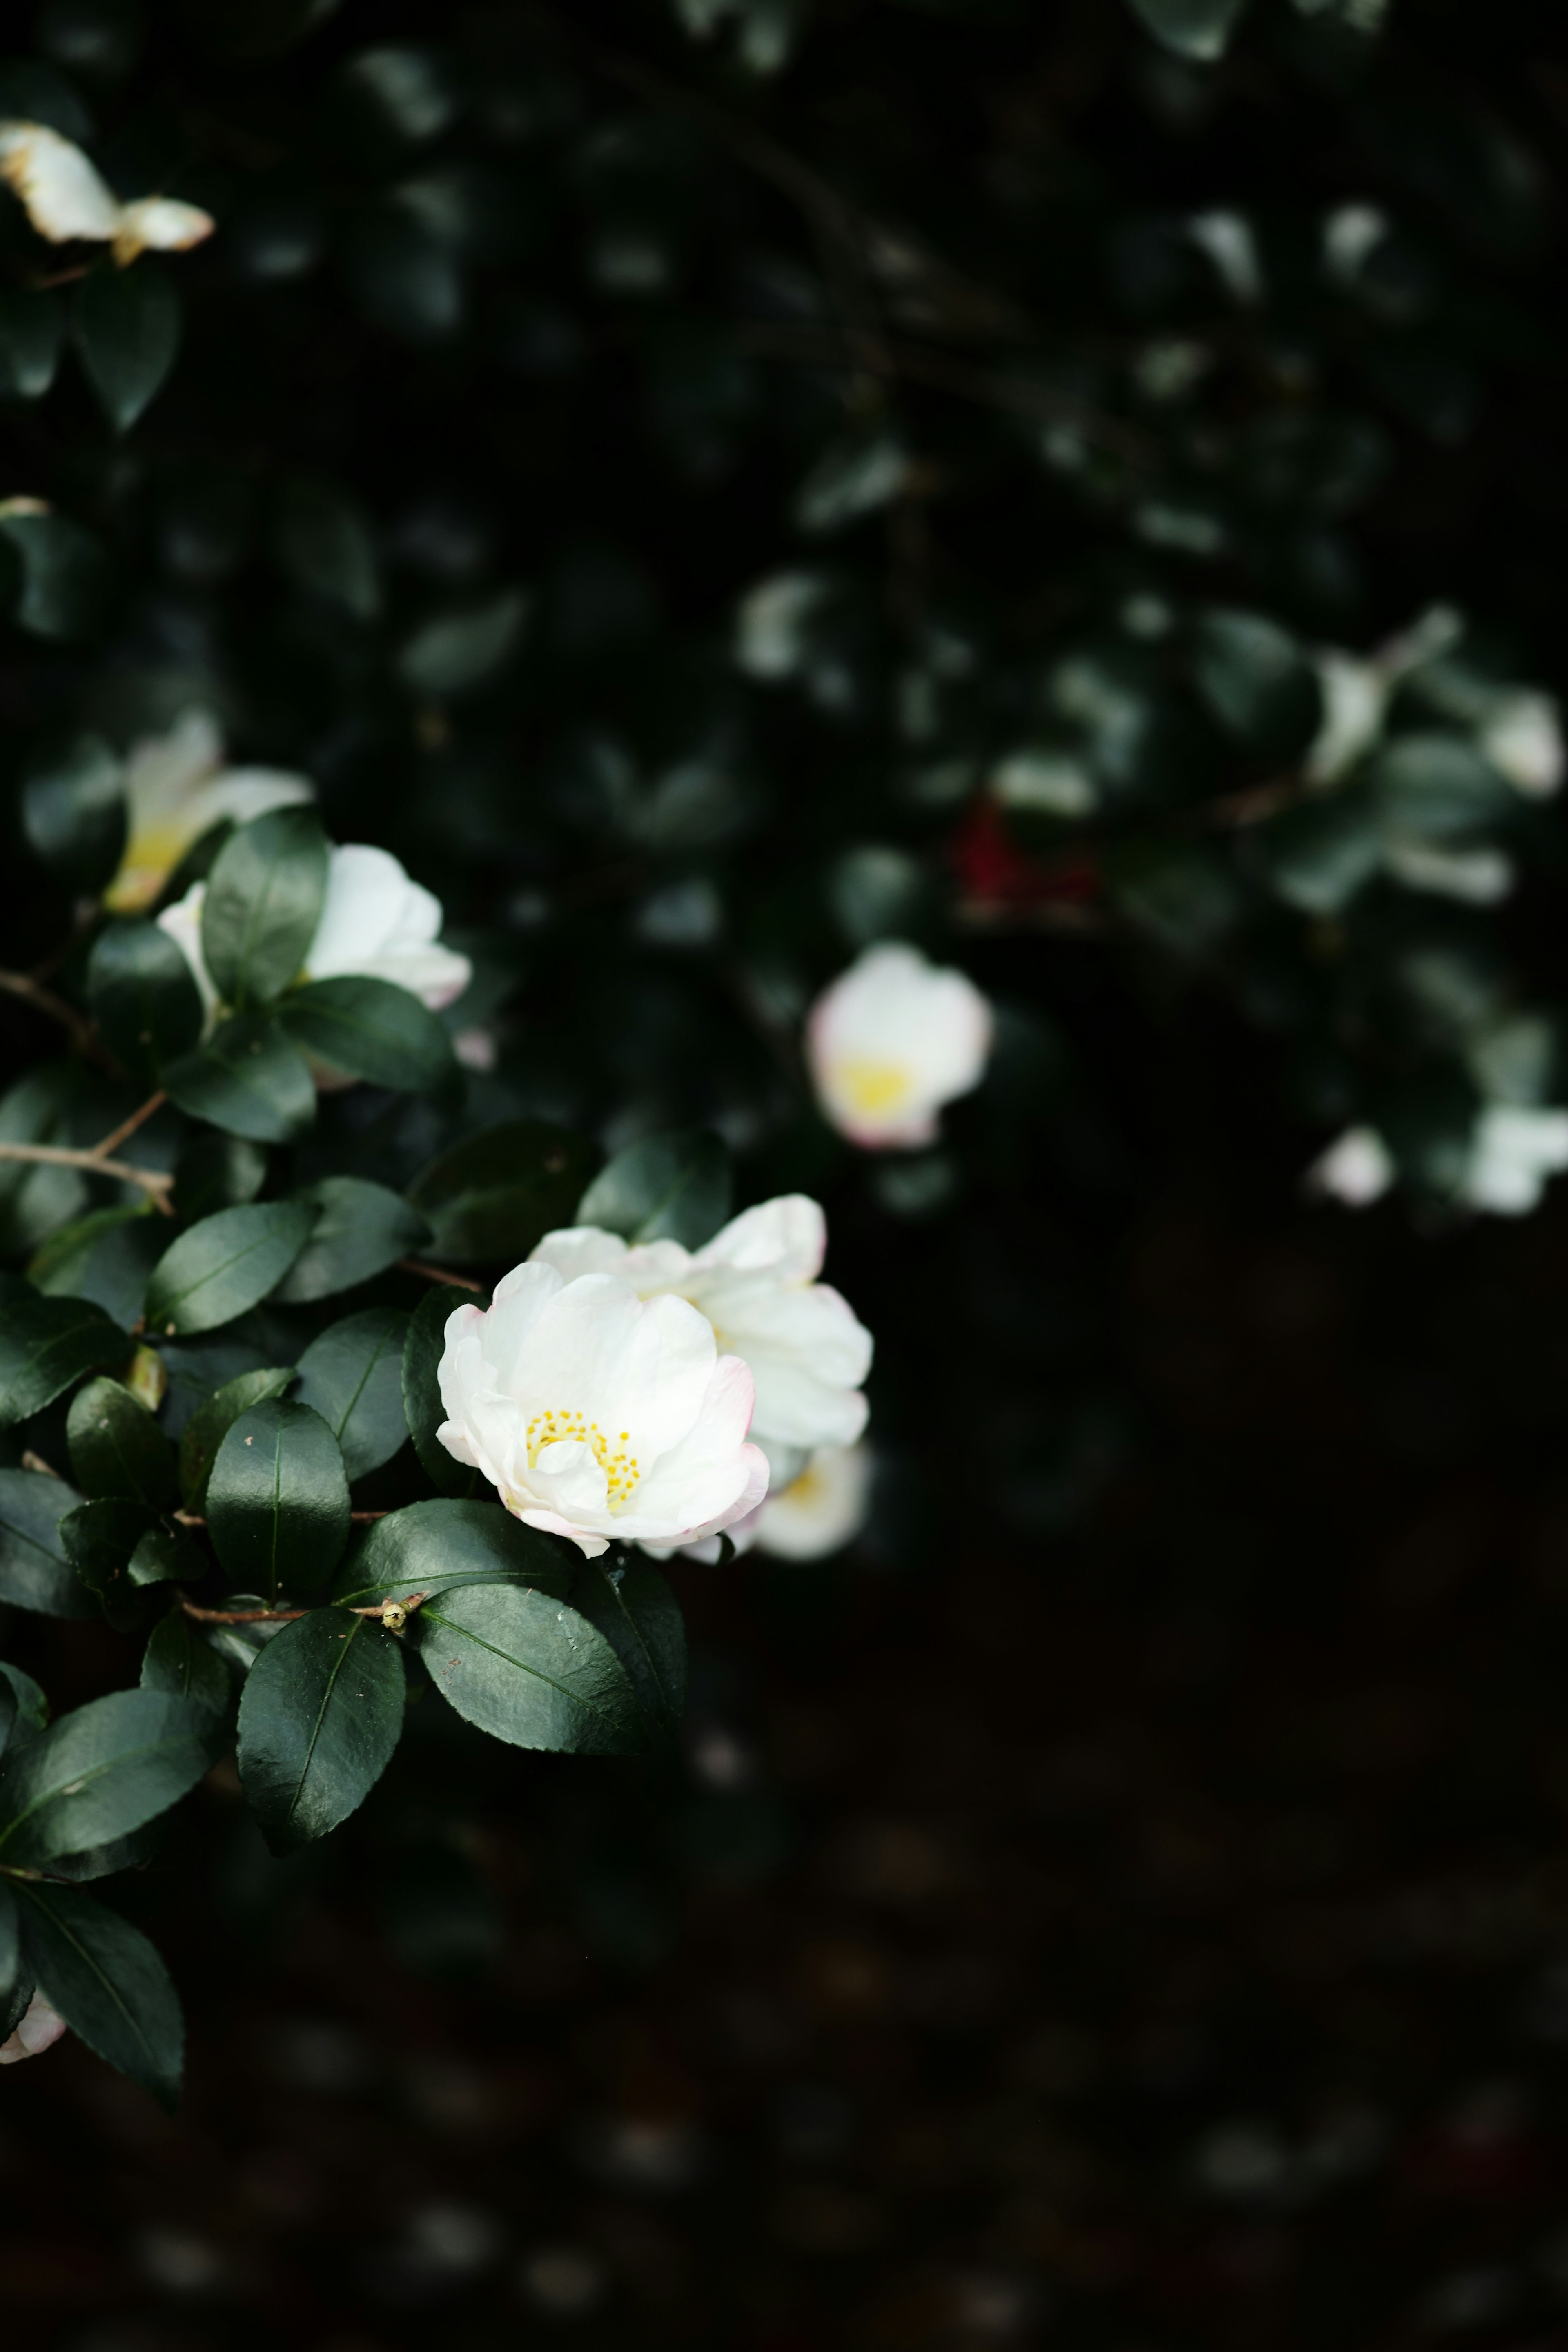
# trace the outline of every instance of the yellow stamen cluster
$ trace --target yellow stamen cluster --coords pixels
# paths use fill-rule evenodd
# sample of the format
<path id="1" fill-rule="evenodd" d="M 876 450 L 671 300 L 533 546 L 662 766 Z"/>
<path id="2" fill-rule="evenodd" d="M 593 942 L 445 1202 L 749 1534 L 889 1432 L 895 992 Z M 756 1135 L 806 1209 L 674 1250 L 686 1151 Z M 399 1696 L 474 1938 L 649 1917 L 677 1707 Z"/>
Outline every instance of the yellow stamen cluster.
<path id="1" fill-rule="evenodd" d="M 910 1071 L 902 1064 L 871 1057 L 849 1057 L 843 1059 L 832 1074 L 842 1097 L 858 1112 L 873 1113 L 893 1109 L 911 1091 Z"/>
<path id="2" fill-rule="evenodd" d="M 640 1467 L 639 1459 L 626 1452 L 630 1433 L 624 1430 L 618 1433 L 618 1449 L 612 1454 L 611 1444 L 595 1422 L 587 1421 L 581 1412 L 567 1409 L 538 1412 L 528 1422 L 525 1437 L 530 1469 L 536 1468 L 541 1451 L 556 1443 L 576 1441 L 588 1444 L 607 1476 L 607 1506 L 613 1512 L 626 1505 L 638 1482 Z"/>

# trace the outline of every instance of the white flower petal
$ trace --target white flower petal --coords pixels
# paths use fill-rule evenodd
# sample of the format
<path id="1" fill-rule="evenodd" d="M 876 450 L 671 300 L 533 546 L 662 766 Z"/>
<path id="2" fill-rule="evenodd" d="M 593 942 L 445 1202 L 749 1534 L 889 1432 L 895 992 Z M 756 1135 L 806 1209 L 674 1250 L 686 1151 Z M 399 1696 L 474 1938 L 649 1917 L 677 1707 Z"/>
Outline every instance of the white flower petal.
<path id="1" fill-rule="evenodd" d="M 903 943 L 883 942 L 868 950 L 818 1000 L 807 1022 L 806 1052 L 820 1106 L 827 1118 L 852 1140 L 870 1150 L 930 1142 L 938 1131 L 937 1114 L 942 1106 L 978 1085 L 989 1055 L 994 1024 L 987 1002 L 961 971 L 933 968 L 919 950 Z"/>
<path id="2" fill-rule="evenodd" d="M 468 960 L 437 943 L 444 913 L 437 898 L 408 877 L 400 862 L 387 851 L 370 845 L 354 844 L 333 846 L 321 919 L 305 960 L 305 972 L 311 981 L 351 974 L 380 978 L 410 990 L 432 1010 L 439 1010 L 460 995 L 472 975 Z"/>
<path id="3" fill-rule="evenodd" d="M 41 1993 L 35 1992 L 25 2013 L 8 2038 L 0 2044 L 0 2065 L 8 2065 L 42 2053 L 62 2036 L 67 2030 L 66 2021 Z"/>
<path id="4" fill-rule="evenodd" d="M 870 1452 L 863 1446 L 820 1448 L 793 1484 L 768 1496 L 759 1512 L 754 1537 L 759 1549 L 783 1558 L 802 1560 L 825 1557 L 839 1549 L 861 1531 L 868 1512 L 873 1466 Z"/>
<path id="5" fill-rule="evenodd" d="M 81 150 L 46 125 L 11 120 L 0 124 L 0 173 L 19 195 L 34 229 L 49 241 L 108 240 L 119 233 L 122 207 Z"/>
<path id="6" fill-rule="evenodd" d="M 212 1028 L 219 1009 L 219 994 L 207 971 L 202 950 L 201 927 L 206 886 L 204 880 L 194 884 L 181 900 L 161 911 L 156 919 L 158 927 L 178 945 L 195 978 L 203 1003 L 205 1029 Z"/>
<path id="7" fill-rule="evenodd" d="M 151 196 L 132 201 L 120 207 L 119 220 L 114 234 L 114 258 L 124 267 L 144 250 L 188 250 L 212 234 L 216 225 L 210 215 L 193 205 L 160 196 Z"/>

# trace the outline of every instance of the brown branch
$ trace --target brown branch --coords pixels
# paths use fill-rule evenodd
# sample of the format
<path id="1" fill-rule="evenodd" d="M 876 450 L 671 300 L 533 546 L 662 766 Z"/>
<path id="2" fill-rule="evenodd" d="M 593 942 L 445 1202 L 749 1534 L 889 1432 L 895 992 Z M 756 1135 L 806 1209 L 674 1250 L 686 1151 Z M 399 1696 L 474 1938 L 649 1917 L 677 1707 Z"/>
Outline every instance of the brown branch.
<path id="1" fill-rule="evenodd" d="M 91 1148 L 90 1155 L 94 1160 L 102 1160 L 134 1132 L 168 1100 L 166 1090 L 160 1089 L 118 1126 L 111 1133 Z"/>
<path id="2" fill-rule="evenodd" d="M 66 1028 L 79 1049 L 118 1076 L 118 1067 L 100 1045 L 91 1023 L 78 1010 L 29 975 L 0 969 L 0 990 L 16 996 Z"/>
<path id="3" fill-rule="evenodd" d="M 209 1523 L 205 1516 L 176 1509 L 171 1515 L 178 1524 L 190 1528 L 205 1528 Z M 351 1521 L 357 1523 L 374 1522 L 390 1515 L 387 1510 L 351 1510 Z"/>
<path id="4" fill-rule="evenodd" d="M 0 1140 L 0 1160 L 74 1168 L 138 1184 L 148 1193 L 163 1214 L 174 1215 L 168 1195 L 174 1181 L 173 1176 L 120 1161 L 100 1158 L 97 1150 L 89 1150 Z"/>
<path id="5" fill-rule="evenodd" d="M 200 1622 L 228 1625 L 239 1625 L 261 1622 L 291 1622 L 316 1612 L 312 1610 L 264 1608 L 244 1611 L 214 1610 L 199 1606 L 181 1592 L 177 1596 L 180 1607 L 188 1617 Z M 418 1608 L 427 1596 L 423 1591 L 401 1601 L 390 1600 L 367 1607 L 353 1607 L 348 1612 L 360 1617 L 382 1620 L 395 1612 L 399 1628 L 408 1613 Z"/>
<path id="6" fill-rule="evenodd" d="M 397 1261 L 398 1268 L 434 1283 L 458 1286 L 482 1296 L 484 1286 L 458 1273 L 410 1258 Z"/>

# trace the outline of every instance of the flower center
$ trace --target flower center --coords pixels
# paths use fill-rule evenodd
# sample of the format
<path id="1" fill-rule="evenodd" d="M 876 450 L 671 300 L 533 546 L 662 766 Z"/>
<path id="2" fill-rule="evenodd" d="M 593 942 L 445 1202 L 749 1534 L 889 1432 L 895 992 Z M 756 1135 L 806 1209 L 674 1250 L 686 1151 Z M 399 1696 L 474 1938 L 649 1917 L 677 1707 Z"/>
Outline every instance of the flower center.
<path id="1" fill-rule="evenodd" d="M 626 1451 L 630 1433 L 620 1431 L 615 1449 L 595 1421 L 587 1420 L 581 1412 L 565 1408 L 537 1412 L 527 1424 L 525 1438 L 530 1470 L 536 1468 L 541 1453 L 552 1444 L 576 1442 L 587 1444 L 607 1476 L 607 1508 L 616 1512 L 628 1501 L 638 1482 L 640 1472 L 639 1459 Z"/>
<path id="2" fill-rule="evenodd" d="M 905 1065 L 868 1057 L 848 1057 L 840 1063 L 835 1074 L 840 1092 L 851 1108 L 867 1114 L 890 1109 L 909 1094 L 911 1077 Z"/>

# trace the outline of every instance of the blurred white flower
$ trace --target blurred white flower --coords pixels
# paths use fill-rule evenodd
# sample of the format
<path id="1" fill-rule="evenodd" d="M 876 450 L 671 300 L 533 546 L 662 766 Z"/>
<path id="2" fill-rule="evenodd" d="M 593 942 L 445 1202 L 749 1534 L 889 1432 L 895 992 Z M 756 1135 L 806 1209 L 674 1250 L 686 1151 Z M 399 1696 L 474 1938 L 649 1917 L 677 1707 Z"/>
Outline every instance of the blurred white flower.
<path id="1" fill-rule="evenodd" d="M 1337 782 L 1373 746 L 1380 735 L 1389 695 L 1389 683 L 1375 661 L 1363 660 L 1335 648 L 1324 648 L 1314 658 L 1322 705 L 1319 730 L 1305 757 L 1304 772 L 1310 782 L 1322 786 Z"/>
<path id="2" fill-rule="evenodd" d="M 552 1265 L 530 1262 L 510 1271 L 498 1286 L 489 1311 L 465 1305 L 448 1318 L 438 1378 L 447 1418 L 437 1435 L 455 1458 L 480 1470 L 509 1510 L 531 1526 L 571 1538 L 590 1559 L 604 1552 L 612 1539 L 680 1546 L 717 1533 L 751 1513 L 766 1491 L 767 1462 L 746 1439 L 754 1398 L 752 1376 L 739 1356 L 720 1354 L 711 1325 L 688 1300 L 668 1294 L 644 1300 L 614 1276 L 592 1273 L 569 1281 Z"/>
<path id="3" fill-rule="evenodd" d="M 459 996 L 472 976 L 469 959 L 439 944 L 443 908 L 433 894 L 411 879 L 395 856 L 371 845 L 345 845 L 331 847 L 322 910 L 299 976 L 304 982 L 342 976 L 367 976 L 386 980 L 420 998 L 433 1012 L 441 1010 Z M 201 952 L 201 921 L 207 884 L 198 881 L 177 904 L 162 910 L 156 920 L 184 952 L 200 988 L 210 1024 L 218 1008 L 218 997 Z"/>
<path id="4" fill-rule="evenodd" d="M 47 2051 L 67 2031 L 66 2022 L 41 1993 L 35 1992 L 27 2009 L 8 2038 L 0 2044 L 0 2065 L 12 2064 Z"/>
<path id="5" fill-rule="evenodd" d="M 212 234 L 216 225 L 209 214 L 191 205 L 154 195 L 121 203 L 79 148 L 47 125 L 10 119 L 0 122 L 0 174 L 20 197 L 34 230 L 51 242 L 87 241 L 110 243 L 116 264 L 126 267 L 145 249 L 187 250 Z"/>
<path id="6" fill-rule="evenodd" d="M 916 948 L 896 941 L 870 946 L 818 999 L 808 1018 L 805 1051 L 823 1114 L 850 1139 L 868 1150 L 928 1144 L 936 1138 L 940 1108 L 978 1085 L 990 1053 L 994 1024 L 988 1002 L 961 971 L 934 968 Z"/>
<path id="7" fill-rule="evenodd" d="M 1561 788 L 1564 772 L 1564 749 L 1558 706 L 1553 698 L 1529 688 L 1510 689 L 1497 697 L 1479 732 L 1479 746 L 1490 762 L 1521 794 L 1532 798 L 1549 798 Z"/>
<path id="8" fill-rule="evenodd" d="M 1513 862 L 1503 851 L 1487 847 L 1458 848 L 1444 847 L 1409 836 L 1389 834 L 1383 838 L 1382 859 L 1385 872 L 1407 887 L 1475 905 L 1495 905 L 1510 894 L 1514 880 Z"/>
<path id="9" fill-rule="evenodd" d="M 737 611 L 735 656 L 739 667 L 755 679 L 772 681 L 789 677 L 802 663 L 811 623 L 829 592 L 828 584 L 817 572 L 797 572 L 772 575 L 759 583 L 742 598 Z"/>
<path id="10" fill-rule="evenodd" d="M 1468 1161 L 1458 1190 L 1458 1197 L 1473 1207 L 1506 1214 L 1524 1214 L 1538 1205 L 1549 1177 L 1568 1169 L 1568 1111 L 1492 1105 L 1482 1110 L 1475 1126 Z"/>
<path id="11" fill-rule="evenodd" d="M 1376 1130 L 1364 1125 L 1346 1130 L 1308 1171 L 1305 1181 L 1310 1191 L 1336 1199 L 1352 1208 L 1370 1205 L 1389 1190 L 1396 1174 L 1392 1156 Z"/>
<path id="12" fill-rule="evenodd" d="M 128 836 L 121 865 L 104 899 L 115 913 L 135 914 L 153 901 L 185 852 L 213 826 L 226 818 L 240 825 L 275 808 L 314 799 L 314 787 L 305 776 L 265 769 L 226 767 L 221 733 L 213 716 L 195 707 L 184 711 L 167 734 L 134 744 L 125 767 Z"/>
<path id="13" fill-rule="evenodd" d="M 1189 216 L 1185 224 L 1187 237 L 1207 257 L 1229 295 L 1238 303 L 1250 306 L 1261 300 L 1264 289 L 1263 273 L 1255 234 L 1249 222 L 1240 214 L 1226 210 L 1215 210 Z"/>
<path id="14" fill-rule="evenodd" d="M 802 1560 L 826 1557 L 850 1542 L 865 1525 L 869 1507 L 873 1464 L 868 1447 L 860 1445 L 823 1447 L 815 1452 L 798 1475 L 778 1492 L 770 1492 L 755 1517 L 754 1539 L 759 1549 L 781 1558 Z"/>
<path id="15" fill-rule="evenodd" d="M 589 1273 L 612 1274 L 646 1299 L 673 1294 L 690 1302 L 711 1322 L 721 1345 L 746 1361 L 756 1387 L 752 1437 L 769 1450 L 775 1475 L 793 1475 L 808 1451 L 822 1444 L 848 1444 L 861 1434 L 868 1410 L 861 1388 L 870 1367 L 873 1339 L 838 1292 L 816 1279 L 826 1253 L 826 1221 L 819 1204 L 803 1195 L 790 1194 L 743 1212 L 695 1254 L 668 1239 L 632 1246 L 619 1236 L 588 1226 L 550 1233 L 536 1245 L 531 1260 L 552 1265 L 567 1279 Z"/>

